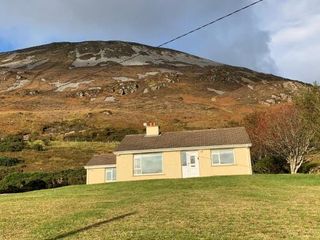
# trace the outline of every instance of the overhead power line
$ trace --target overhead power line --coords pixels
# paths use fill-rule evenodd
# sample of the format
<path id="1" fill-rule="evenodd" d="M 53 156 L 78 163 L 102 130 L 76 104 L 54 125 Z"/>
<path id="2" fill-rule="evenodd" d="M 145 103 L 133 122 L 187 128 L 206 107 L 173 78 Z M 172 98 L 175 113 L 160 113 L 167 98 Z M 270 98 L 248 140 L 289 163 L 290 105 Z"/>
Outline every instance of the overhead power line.
<path id="1" fill-rule="evenodd" d="M 191 30 L 185 33 L 171 39 L 167 41 L 156 46 L 154 46 L 159 48 L 162 47 L 189 35 L 193 33 L 209 26 L 222 20 L 240 12 L 253 6 L 265 0 L 259 0 L 252 3 L 238 9 L 223 16 L 213 20 L 205 24 Z M 141 53 L 138 53 L 138 54 L 123 60 L 119 62 L 120 64 L 126 62 L 135 58 L 141 55 Z"/>

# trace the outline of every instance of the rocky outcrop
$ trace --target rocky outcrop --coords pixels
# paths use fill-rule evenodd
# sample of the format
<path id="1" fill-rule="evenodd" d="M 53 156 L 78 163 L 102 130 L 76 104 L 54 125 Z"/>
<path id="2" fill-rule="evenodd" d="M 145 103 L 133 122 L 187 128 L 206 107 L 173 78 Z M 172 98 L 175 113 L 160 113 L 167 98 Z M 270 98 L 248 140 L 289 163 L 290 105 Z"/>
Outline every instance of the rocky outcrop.
<path id="1" fill-rule="evenodd" d="M 116 98 L 113 96 L 109 96 L 105 98 L 104 101 L 107 102 L 111 103 L 116 102 Z"/>
<path id="2" fill-rule="evenodd" d="M 98 96 L 102 91 L 102 88 L 100 87 L 93 87 L 86 90 L 82 90 L 75 93 L 76 96 L 81 98 L 84 97 L 94 98 Z"/>
<path id="3" fill-rule="evenodd" d="M 281 93 L 277 95 L 273 94 L 273 96 L 272 94 L 270 98 L 263 101 L 260 101 L 260 104 L 268 105 L 268 106 L 272 105 L 277 104 L 288 102 L 288 103 L 292 102 L 292 96 L 285 93 Z"/>

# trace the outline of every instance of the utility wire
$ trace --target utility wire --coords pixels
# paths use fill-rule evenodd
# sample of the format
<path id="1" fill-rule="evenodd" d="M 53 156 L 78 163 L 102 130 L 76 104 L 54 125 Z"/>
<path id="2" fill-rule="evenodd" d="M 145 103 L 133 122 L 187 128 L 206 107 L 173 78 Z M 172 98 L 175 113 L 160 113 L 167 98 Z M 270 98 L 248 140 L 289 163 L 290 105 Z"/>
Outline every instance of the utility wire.
<path id="1" fill-rule="evenodd" d="M 225 15 L 214 20 L 201 26 L 191 30 L 185 33 L 173 38 L 172 39 L 160 44 L 154 47 L 162 47 L 180 39 L 184 37 L 211 25 L 220 21 L 226 18 L 238 13 L 255 5 L 265 0 L 258 0 L 254 2 L 238 9 Z M 149 50 L 147 50 L 143 52 L 140 52 L 137 54 L 130 57 L 124 59 L 124 60 L 118 62 L 116 63 L 121 64 L 136 58 L 144 53 L 147 53 L 151 51 Z M 103 69 L 99 70 L 94 73 L 96 74 L 99 72 L 104 71 Z"/>
<path id="2" fill-rule="evenodd" d="M 167 41 L 156 46 L 158 48 L 162 47 L 189 35 L 193 33 L 209 26 L 226 18 L 238 13 L 255 5 L 265 0 L 259 0 L 238 9 L 225 15 L 196 28 L 189 31 L 185 33 L 171 39 Z M 138 53 L 138 54 L 123 60 L 119 62 L 120 64 L 126 62 L 135 58 L 141 55 L 141 53 Z"/>

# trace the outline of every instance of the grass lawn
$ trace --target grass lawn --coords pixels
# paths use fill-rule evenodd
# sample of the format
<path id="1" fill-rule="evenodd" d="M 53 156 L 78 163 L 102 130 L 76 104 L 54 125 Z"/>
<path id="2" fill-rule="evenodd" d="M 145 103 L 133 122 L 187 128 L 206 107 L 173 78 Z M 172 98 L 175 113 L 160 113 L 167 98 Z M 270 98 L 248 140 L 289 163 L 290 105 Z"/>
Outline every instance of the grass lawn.
<path id="1" fill-rule="evenodd" d="M 7 239 L 180 239 L 320 239 L 320 176 L 312 175 L 254 175 L 248 176 L 214 177 L 190 179 L 141 181 L 94 185 L 70 186 L 62 188 L 7 195 L 0 195 L 0 239 Z"/>

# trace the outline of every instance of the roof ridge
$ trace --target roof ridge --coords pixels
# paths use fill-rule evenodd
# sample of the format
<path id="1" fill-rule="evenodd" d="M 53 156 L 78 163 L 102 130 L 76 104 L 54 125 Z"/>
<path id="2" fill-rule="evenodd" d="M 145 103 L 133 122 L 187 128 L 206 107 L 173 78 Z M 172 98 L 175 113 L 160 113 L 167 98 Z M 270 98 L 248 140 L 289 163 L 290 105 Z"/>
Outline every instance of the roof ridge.
<path id="1" fill-rule="evenodd" d="M 166 133 L 172 133 L 187 132 L 194 132 L 209 131 L 224 130 L 235 129 L 240 128 L 238 129 L 242 128 L 246 129 L 245 128 L 244 126 L 240 126 L 238 127 L 232 127 L 216 128 L 200 129 L 189 130 L 175 131 L 163 132 Z"/>

